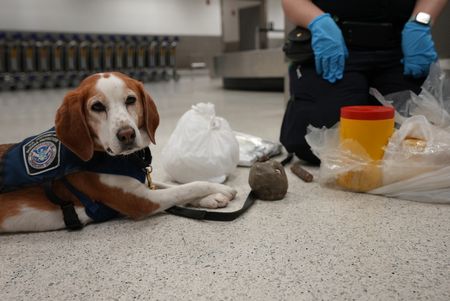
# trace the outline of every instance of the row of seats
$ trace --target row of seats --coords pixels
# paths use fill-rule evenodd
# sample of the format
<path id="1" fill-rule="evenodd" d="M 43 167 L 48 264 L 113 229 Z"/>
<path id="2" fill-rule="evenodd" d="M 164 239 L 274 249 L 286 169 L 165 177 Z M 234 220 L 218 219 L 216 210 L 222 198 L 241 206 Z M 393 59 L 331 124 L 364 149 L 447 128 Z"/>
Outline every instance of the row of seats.
<path id="1" fill-rule="evenodd" d="M 36 88 L 71 87 L 76 86 L 84 78 L 90 74 L 97 72 L 112 71 L 120 71 L 144 82 L 159 80 L 178 79 L 176 64 L 176 49 L 179 41 L 178 37 L 167 37 L 139 35 L 81 34 L 47 33 L 0 32 L 0 90 Z"/>

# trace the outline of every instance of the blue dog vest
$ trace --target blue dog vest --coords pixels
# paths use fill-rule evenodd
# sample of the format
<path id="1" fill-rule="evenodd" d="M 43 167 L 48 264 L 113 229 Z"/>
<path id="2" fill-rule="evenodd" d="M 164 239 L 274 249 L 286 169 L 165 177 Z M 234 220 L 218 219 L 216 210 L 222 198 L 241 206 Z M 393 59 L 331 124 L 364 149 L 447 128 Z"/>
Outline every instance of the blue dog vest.
<path id="1" fill-rule="evenodd" d="M 132 177 L 145 184 L 146 168 L 151 162 L 151 154 L 148 148 L 126 156 L 110 156 L 104 152 L 95 152 L 91 160 L 85 162 L 63 145 L 56 135 L 54 127 L 36 136 L 30 137 L 19 143 L 12 146 L 0 160 L 0 193 L 11 191 L 24 187 L 34 185 L 42 185 L 60 179 L 73 194 L 78 197 L 84 206 L 88 216 L 97 222 L 108 220 L 119 216 L 118 212 L 101 203 L 92 200 L 72 186 L 64 177 L 75 172 L 84 171 L 127 176 Z"/>

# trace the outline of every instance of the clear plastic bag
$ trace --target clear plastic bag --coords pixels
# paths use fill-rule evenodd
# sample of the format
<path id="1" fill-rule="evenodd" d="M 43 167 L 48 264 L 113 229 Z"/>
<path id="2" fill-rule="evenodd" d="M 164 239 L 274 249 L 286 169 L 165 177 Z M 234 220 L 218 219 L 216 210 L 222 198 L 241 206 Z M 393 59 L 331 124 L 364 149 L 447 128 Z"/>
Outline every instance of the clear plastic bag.
<path id="1" fill-rule="evenodd" d="M 330 129 L 325 128 L 319 129 L 310 126 L 306 139 L 314 153 L 321 159 L 319 182 L 324 185 L 330 186 L 335 188 L 388 196 L 417 201 L 428 202 L 450 203 L 450 117 L 449 113 L 450 105 L 449 81 L 437 65 L 433 65 L 430 74 L 422 87 L 422 92 L 418 95 L 411 93 L 398 93 L 384 97 L 373 89 L 372 94 L 385 105 L 393 105 L 396 110 L 395 122 L 400 126 L 394 133 L 386 146 L 383 159 L 378 161 L 373 161 L 361 146 L 354 141 L 348 139 L 343 141 L 339 140 L 339 123 Z"/>
<path id="2" fill-rule="evenodd" d="M 377 90 L 371 88 L 371 94 L 385 106 L 393 106 L 396 111 L 396 117 L 395 119 L 398 124 L 402 124 L 405 119 L 412 116 L 423 115 L 434 125 L 441 128 L 448 128 L 450 124 L 450 81 L 446 76 L 445 72 L 440 69 L 438 64 L 432 64 L 429 75 L 423 84 L 421 93 L 418 95 L 410 91 L 403 91 L 391 94 L 383 97 Z"/>
<path id="3" fill-rule="evenodd" d="M 259 137 L 235 131 L 235 135 L 239 143 L 240 155 L 238 166 L 244 166 L 249 167 L 253 165 L 257 160 L 265 156 L 270 157 L 275 156 L 281 153 L 281 144 L 265 140 Z"/>
<path id="4" fill-rule="evenodd" d="M 235 169 L 239 160 L 239 144 L 228 122 L 223 118 L 216 116 L 214 105 L 210 103 L 200 103 L 195 105 L 181 117 L 169 139 L 162 151 L 162 163 L 165 170 L 170 176 L 174 180 L 180 183 L 186 183 L 199 180 L 221 183 L 225 181 L 227 176 L 232 173 Z"/>

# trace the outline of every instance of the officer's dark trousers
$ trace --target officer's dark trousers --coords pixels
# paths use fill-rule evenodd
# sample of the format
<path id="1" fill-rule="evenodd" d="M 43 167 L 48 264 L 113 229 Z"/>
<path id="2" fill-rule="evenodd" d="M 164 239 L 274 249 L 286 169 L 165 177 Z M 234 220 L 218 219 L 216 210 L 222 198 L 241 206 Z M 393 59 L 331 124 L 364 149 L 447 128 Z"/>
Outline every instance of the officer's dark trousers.
<path id="1" fill-rule="evenodd" d="M 302 64 L 294 63 L 289 67 L 290 89 L 290 97 L 284 117 L 281 130 L 280 140 L 287 150 L 294 153 L 301 159 L 313 164 L 317 164 L 321 161 L 312 154 L 309 146 L 305 140 L 306 128 L 310 124 L 316 127 L 332 127 L 339 119 L 341 106 L 358 105 L 380 105 L 374 98 L 369 95 L 369 87 L 375 88 L 383 95 L 405 90 L 411 90 L 417 94 L 425 78 L 417 79 L 403 76 L 402 54 L 400 49 L 394 50 L 360 51 L 350 51 L 346 64 L 343 79 L 331 84 L 316 73 L 314 62 L 307 62 Z"/>

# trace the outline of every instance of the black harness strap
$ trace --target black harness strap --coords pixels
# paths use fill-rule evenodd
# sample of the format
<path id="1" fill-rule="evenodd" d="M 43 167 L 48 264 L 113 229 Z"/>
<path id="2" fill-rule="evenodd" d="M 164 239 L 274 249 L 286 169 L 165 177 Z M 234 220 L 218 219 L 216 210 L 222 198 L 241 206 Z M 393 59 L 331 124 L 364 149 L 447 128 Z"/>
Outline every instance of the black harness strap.
<path id="1" fill-rule="evenodd" d="M 72 202 L 66 201 L 57 196 L 53 191 L 52 186 L 52 182 L 50 181 L 43 184 L 44 191 L 48 199 L 53 203 L 60 206 L 63 214 L 64 222 L 66 226 L 69 230 L 78 230 L 82 229 L 84 225 L 80 221 Z M 151 164 L 152 158 L 151 152 L 148 147 L 131 154 L 133 162 L 141 168 L 143 173 L 145 173 L 145 168 Z M 66 178 L 61 178 L 62 182 L 71 193 L 80 200 L 83 205 L 86 206 L 85 202 L 83 202 L 83 198 L 87 198 L 85 195 L 78 191 L 68 182 Z"/>
<path id="2" fill-rule="evenodd" d="M 231 212 L 216 212 L 204 210 L 200 210 L 188 208 L 184 207 L 174 206 L 166 210 L 166 212 L 179 216 L 194 219 L 200 220 L 221 221 L 233 221 L 244 213 L 249 208 L 254 204 L 257 199 L 255 194 L 252 190 L 248 195 L 241 209 Z M 291 153 L 289 153 L 286 158 L 279 162 L 284 166 L 292 161 L 294 155 Z"/>
<path id="3" fill-rule="evenodd" d="M 53 192 L 52 187 L 52 182 L 47 182 L 43 184 L 43 185 L 47 198 L 53 203 L 57 205 L 61 208 L 63 214 L 64 222 L 66 226 L 69 230 L 79 230 L 83 228 L 83 224 L 80 221 L 74 207 L 74 204 L 68 201 L 66 201 L 60 198 Z"/>
<path id="4" fill-rule="evenodd" d="M 138 151 L 137 151 L 132 154 L 131 155 L 133 160 L 136 165 L 140 167 L 143 171 L 145 173 L 146 168 L 151 165 L 152 161 L 152 155 L 149 147 L 146 148 Z"/>

